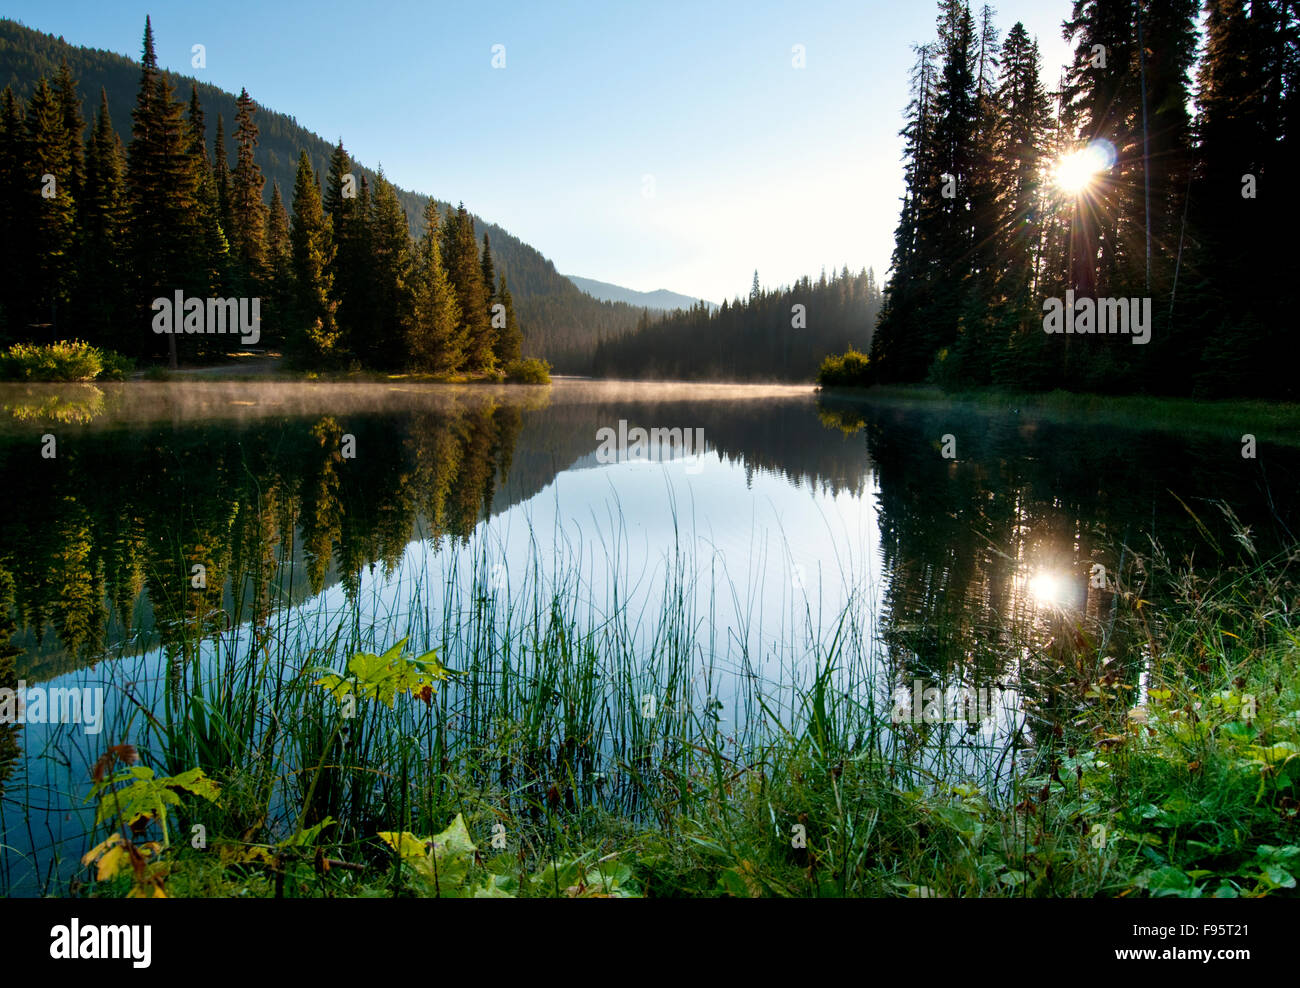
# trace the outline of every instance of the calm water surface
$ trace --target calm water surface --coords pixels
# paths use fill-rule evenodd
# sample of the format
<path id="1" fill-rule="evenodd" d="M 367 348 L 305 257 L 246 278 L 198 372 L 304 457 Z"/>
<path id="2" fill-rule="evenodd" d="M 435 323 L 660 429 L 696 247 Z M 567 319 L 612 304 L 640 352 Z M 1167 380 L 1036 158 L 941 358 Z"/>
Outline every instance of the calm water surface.
<path id="1" fill-rule="evenodd" d="M 248 645 L 251 627 L 273 628 L 279 644 L 312 652 L 339 627 L 381 649 L 407 635 L 447 644 L 445 660 L 455 668 L 465 602 L 486 593 L 523 610 L 560 593 L 589 626 L 622 621 L 638 662 L 655 665 L 666 605 L 690 624 L 692 695 L 715 710 L 721 730 L 739 732 L 751 715 L 739 684 L 792 685 L 837 636 L 881 672 L 879 704 L 901 686 L 974 684 L 1004 688 L 983 730 L 1002 737 L 1026 723 L 1024 668 L 1035 660 L 1035 648 L 1007 649 L 1015 641 L 1050 643 L 1078 615 L 1104 616 L 1112 595 L 1094 576 L 1119 573 L 1153 543 L 1213 569 L 1241 551 L 1216 501 L 1228 504 L 1264 552 L 1294 529 L 1300 454 L 1266 445 L 1249 461 L 1235 438 L 1055 423 L 1025 414 L 820 400 L 811 388 L 558 382 L 548 389 L 369 384 L 190 382 L 92 386 L 0 386 L 0 453 L 6 496 L 0 523 L 0 581 L 12 667 L 0 667 L 0 685 L 100 688 L 106 708 L 98 734 L 83 724 L 0 725 L 0 887 L 22 894 L 76 874 L 90 821 L 88 767 L 106 745 L 138 740 L 143 709 L 154 709 L 168 663 L 200 640 L 214 650 Z M 622 449 L 601 440 L 641 427 L 703 438 L 687 452 L 667 433 Z"/>

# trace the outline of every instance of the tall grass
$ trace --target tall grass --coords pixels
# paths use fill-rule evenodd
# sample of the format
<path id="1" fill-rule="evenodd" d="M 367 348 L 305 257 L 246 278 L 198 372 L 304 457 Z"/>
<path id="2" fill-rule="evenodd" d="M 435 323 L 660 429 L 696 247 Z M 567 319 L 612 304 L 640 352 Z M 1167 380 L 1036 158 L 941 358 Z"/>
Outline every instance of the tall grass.
<path id="1" fill-rule="evenodd" d="M 375 837 L 381 831 L 439 832 L 459 813 L 483 848 L 494 823 L 506 827 L 509 856 L 529 866 L 568 855 L 622 853 L 632 859 L 644 890 L 657 895 L 954 895 L 1259 894 L 1287 889 L 1300 747 L 1292 556 L 1204 580 L 1154 552 L 1127 555 L 1111 613 L 1093 621 L 1061 617 L 1042 670 L 1022 661 L 1028 647 L 1044 649 L 1027 623 L 1009 628 L 1006 667 L 1020 672 L 1019 690 L 1043 709 L 1073 711 L 1057 720 L 1012 718 L 994 735 L 976 737 L 962 725 L 895 724 L 887 700 L 898 674 L 878 648 L 877 588 L 855 584 L 835 618 L 822 624 L 817 600 L 792 598 L 778 642 L 750 632 L 742 605 L 729 640 L 717 640 L 719 595 L 738 591 L 716 560 L 697 560 L 679 534 L 655 568 L 633 573 L 619 544 L 583 547 L 558 540 L 548 556 L 534 536 L 526 566 L 510 570 L 502 546 L 485 537 L 466 547 L 411 546 L 399 580 L 367 580 L 352 594 L 337 588 L 300 607 L 246 607 L 239 592 L 228 631 L 188 618 L 188 637 L 166 650 L 108 665 L 113 685 L 134 684 L 99 740 L 57 731 L 49 747 L 71 766 L 91 764 L 104 743 L 134 742 L 145 762 L 175 772 L 198 766 L 222 785 L 221 804 L 187 806 L 186 826 L 203 825 L 219 854 L 180 847 L 173 887 L 185 894 L 267 894 L 270 887 L 224 856 L 231 849 L 284 842 L 321 823 L 328 855 L 350 866 L 324 894 L 369 894 L 385 883 L 390 854 Z M 340 670 L 355 652 L 380 652 L 404 638 L 413 654 L 433 649 L 456 675 L 426 702 L 407 694 L 393 705 L 363 700 L 349 722 L 317 682 L 323 665 Z M 1258 695 L 1259 712 L 1246 724 L 1239 712 L 1243 694 Z M 60 890 L 57 866 L 39 876 L 46 889 Z M 71 772 L 62 796 L 75 804 L 78 781 Z"/>

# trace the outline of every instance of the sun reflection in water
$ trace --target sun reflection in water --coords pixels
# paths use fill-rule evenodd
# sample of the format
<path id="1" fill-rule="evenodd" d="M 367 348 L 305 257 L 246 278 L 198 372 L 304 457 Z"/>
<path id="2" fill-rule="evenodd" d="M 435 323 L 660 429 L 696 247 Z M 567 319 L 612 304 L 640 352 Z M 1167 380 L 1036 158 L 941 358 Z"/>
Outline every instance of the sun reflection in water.
<path id="1" fill-rule="evenodd" d="M 1066 603 L 1066 581 L 1058 574 L 1048 570 L 1041 570 L 1030 577 L 1026 585 L 1028 593 L 1035 603 L 1044 606 L 1060 607 Z"/>

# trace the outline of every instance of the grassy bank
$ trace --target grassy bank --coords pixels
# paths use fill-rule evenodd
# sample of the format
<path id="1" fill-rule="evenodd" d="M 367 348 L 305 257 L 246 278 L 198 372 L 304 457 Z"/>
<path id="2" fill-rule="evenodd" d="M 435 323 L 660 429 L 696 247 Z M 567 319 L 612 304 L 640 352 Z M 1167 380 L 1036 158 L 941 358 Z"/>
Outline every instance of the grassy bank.
<path id="1" fill-rule="evenodd" d="M 228 354 L 228 362 L 173 370 L 156 364 L 135 376 L 155 381 L 180 380 L 192 378 L 258 382 L 272 380 L 326 382 L 330 383 L 385 382 L 395 381 L 429 383 L 498 383 L 549 384 L 552 367 L 547 361 L 536 358 L 515 359 L 493 373 L 459 374 L 434 374 L 407 372 L 390 372 L 362 369 L 358 366 L 351 369 L 313 369 L 296 366 L 284 360 L 280 354 L 273 353 L 263 356 Z"/>
<path id="2" fill-rule="evenodd" d="M 376 622 L 266 609 L 235 615 L 235 631 L 216 631 L 192 618 L 158 667 L 121 670 L 114 679 L 138 684 L 101 736 L 131 743 L 83 750 L 97 780 L 79 782 L 99 814 L 81 883 L 54 892 L 108 896 L 590 896 L 1249 896 L 1293 894 L 1300 863 L 1300 644 L 1294 571 L 1300 550 L 1204 578 L 1153 553 L 1126 555 L 1108 614 L 1092 618 L 1058 614 L 1049 639 L 1022 628 L 1007 646 L 1007 663 L 1020 663 L 1025 716 L 992 738 L 961 725 L 894 722 L 887 699 L 899 676 L 873 648 L 873 608 L 865 591 L 808 641 L 777 654 L 783 671 L 768 681 L 712 637 L 712 588 L 699 595 L 694 561 L 678 547 L 667 555 L 646 608 L 626 571 L 593 574 L 572 561 L 551 565 L 536 555 L 525 573 L 505 572 L 485 550 L 471 557 L 471 572 L 423 573 Z"/>
<path id="3" fill-rule="evenodd" d="M 1251 400 L 1201 401 L 1192 399 L 1148 396 L 1108 396 L 1059 391 L 1032 394 L 990 391 L 948 393 L 936 387 L 895 385 L 866 388 L 826 388 L 820 392 L 824 403 L 868 401 L 923 408 L 956 405 L 999 414 L 1013 414 L 1064 423 L 1083 422 L 1094 424 L 1215 433 L 1240 441 L 1243 434 L 1252 434 L 1258 439 L 1300 446 L 1300 404 Z"/>

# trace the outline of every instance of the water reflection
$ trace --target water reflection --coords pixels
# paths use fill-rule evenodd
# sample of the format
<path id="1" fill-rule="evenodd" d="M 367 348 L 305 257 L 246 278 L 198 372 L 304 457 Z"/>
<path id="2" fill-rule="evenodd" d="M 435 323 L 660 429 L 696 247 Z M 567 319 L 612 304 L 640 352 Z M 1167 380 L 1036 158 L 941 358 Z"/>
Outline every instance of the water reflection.
<path id="1" fill-rule="evenodd" d="M 1154 538 L 1175 558 L 1217 546 L 1216 564 L 1238 549 L 1208 502 L 1225 499 L 1266 547 L 1294 517 L 1300 457 L 1271 449 L 1258 461 L 1242 461 L 1235 443 L 1157 433 L 1103 431 L 961 410 L 818 402 L 808 389 L 557 382 L 551 389 L 229 383 L 105 386 L 98 399 L 80 389 L 0 388 L 0 461 L 9 497 L 0 536 L 0 682 L 45 682 L 154 650 L 167 667 L 188 663 L 205 635 L 241 633 L 240 646 L 256 651 L 283 633 L 277 614 L 322 627 L 340 619 L 371 626 L 408 607 L 443 622 L 440 565 L 481 537 L 499 551 L 511 594 L 533 548 L 566 546 L 585 558 L 611 553 L 634 587 L 657 587 L 683 542 L 695 568 L 684 576 L 699 595 L 695 690 L 724 705 L 719 728 L 737 732 L 755 711 L 735 709 L 721 675 L 778 679 L 796 672 L 851 597 L 864 602 L 867 617 L 846 632 L 881 671 L 879 707 L 888 716 L 899 690 L 986 698 L 996 737 L 977 739 L 985 725 L 960 717 L 902 719 L 901 742 L 921 746 L 949 736 L 974 744 L 1048 735 L 1100 681 L 1132 683 L 1141 647 L 1108 626 L 1118 581 L 1141 587 L 1140 550 Z M 701 430 L 706 452 L 701 462 L 601 462 L 601 430 L 641 426 Z M 598 777 L 596 745 L 588 739 L 560 737 L 536 745 Z M 22 743 L 21 728 L 0 725 L 0 789 Z M 606 586 L 579 587 L 594 613 L 607 613 Z M 39 456 L 41 437 L 57 436 L 57 457 Z M 944 435 L 955 436 L 957 458 L 942 455 Z"/>

